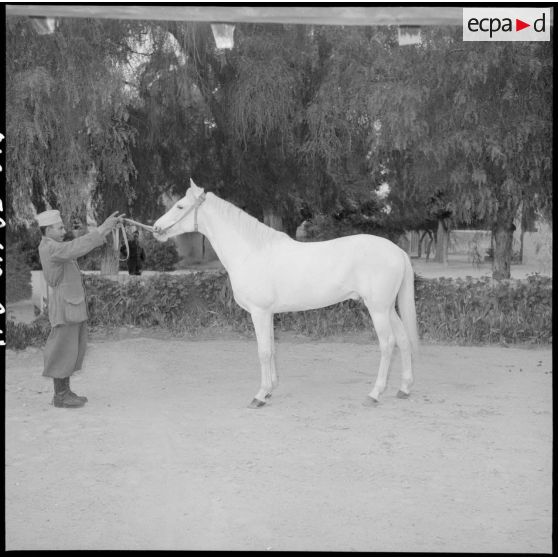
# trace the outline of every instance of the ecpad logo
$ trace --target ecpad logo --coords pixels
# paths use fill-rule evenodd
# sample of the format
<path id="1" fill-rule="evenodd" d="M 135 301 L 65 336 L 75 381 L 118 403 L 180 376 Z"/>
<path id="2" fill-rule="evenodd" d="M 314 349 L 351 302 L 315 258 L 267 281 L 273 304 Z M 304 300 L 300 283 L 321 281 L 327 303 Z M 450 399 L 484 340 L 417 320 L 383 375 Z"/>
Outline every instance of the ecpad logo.
<path id="1" fill-rule="evenodd" d="M 550 8 L 463 8 L 463 41 L 550 41 L 550 35 L 551 17 Z"/>

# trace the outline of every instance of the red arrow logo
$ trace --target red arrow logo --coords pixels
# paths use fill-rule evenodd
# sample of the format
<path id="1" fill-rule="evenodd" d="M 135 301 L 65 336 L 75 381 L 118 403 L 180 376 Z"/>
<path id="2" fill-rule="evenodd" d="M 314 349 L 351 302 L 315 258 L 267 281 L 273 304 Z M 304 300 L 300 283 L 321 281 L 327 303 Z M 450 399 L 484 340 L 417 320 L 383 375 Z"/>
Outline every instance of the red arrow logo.
<path id="1" fill-rule="evenodd" d="M 519 31 L 524 29 L 531 26 L 531 25 L 521 20 L 516 18 L 516 31 Z"/>

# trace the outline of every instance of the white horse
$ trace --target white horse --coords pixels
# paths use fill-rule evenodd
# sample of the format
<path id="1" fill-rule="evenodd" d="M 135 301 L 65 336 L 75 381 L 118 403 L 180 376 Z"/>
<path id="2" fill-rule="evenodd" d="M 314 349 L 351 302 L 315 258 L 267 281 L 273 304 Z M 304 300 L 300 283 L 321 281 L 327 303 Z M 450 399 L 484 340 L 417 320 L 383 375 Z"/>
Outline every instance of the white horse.
<path id="1" fill-rule="evenodd" d="M 362 234 L 320 242 L 297 242 L 284 233 L 272 229 L 228 202 L 200 188 L 192 182 L 184 197 L 154 223 L 153 233 L 160 242 L 183 233 L 198 231 L 207 237 L 229 275 L 236 302 L 251 315 L 256 333 L 261 371 L 261 387 L 250 404 L 252 408 L 264 406 L 278 382 L 275 360 L 273 313 L 317 309 L 349 299 L 362 299 L 369 310 L 379 341 L 381 357 L 377 379 L 364 404 L 375 405 L 386 387 L 388 372 L 395 343 L 399 346 L 402 358 L 402 383 L 397 397 L 408 397 L 413 381 L 412 356 L 418 344 L 414 295 L 414 274 L 407 253 L 385 238 Z M 400 317 L 395 309 L 396 298 Z"/>

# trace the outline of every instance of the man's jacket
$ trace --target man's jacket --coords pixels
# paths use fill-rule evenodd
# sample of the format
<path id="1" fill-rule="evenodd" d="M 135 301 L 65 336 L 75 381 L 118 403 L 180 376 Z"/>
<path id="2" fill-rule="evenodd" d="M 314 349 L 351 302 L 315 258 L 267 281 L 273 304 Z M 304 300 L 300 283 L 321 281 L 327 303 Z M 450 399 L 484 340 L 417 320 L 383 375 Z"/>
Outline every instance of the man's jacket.
<path id="1" fill-rule="evenodd" d="M 44 274 L 48 287 L 48 309 L 50 322 L 53 327 L 58 325 L 82 322 L 88 319 L 86 300 L 82 277 L 76 259 L 104 243 L 104 238 L 97 230 L 93 231 L 72 241 L 59 242 L 44 236 L 39 246 L 39 254 Z"/>

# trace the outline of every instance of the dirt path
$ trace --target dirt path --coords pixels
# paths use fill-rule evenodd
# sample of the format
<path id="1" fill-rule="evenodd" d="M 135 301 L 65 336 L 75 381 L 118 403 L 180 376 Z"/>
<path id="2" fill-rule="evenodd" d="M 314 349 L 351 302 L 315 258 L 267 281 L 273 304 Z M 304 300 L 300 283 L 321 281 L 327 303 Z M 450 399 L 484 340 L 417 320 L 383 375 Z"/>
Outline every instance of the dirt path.
<path id="1" fill-rule="evenodd" d="M 424 345 L 416 373 L 416 388 L 410 401 L 396 399 L 400 369 L 397 361 L 385 398 L 376 409 L 361 406 L 379 359 L 378 347 L 360 342 L 318 342 L 281 337 L 277 348 L 281 384 L 269 406 L 254 411 L 246 407 L 259 386 L 255 341 L 248 339 L 189 341 L 139 337 L 108 341 L 93 338 L 85 371 L 73 380 L 74 391 L 88 395 L 90 403 L 78 411 L 50 407 L 51 383 L 42 377 L 42 351 L 8 352 L 6 408 L 6 538 L 8 550 L 131 550 L 350 551 L 551 553 L 552 423 L 551 349 L 483 348 Z"/>

